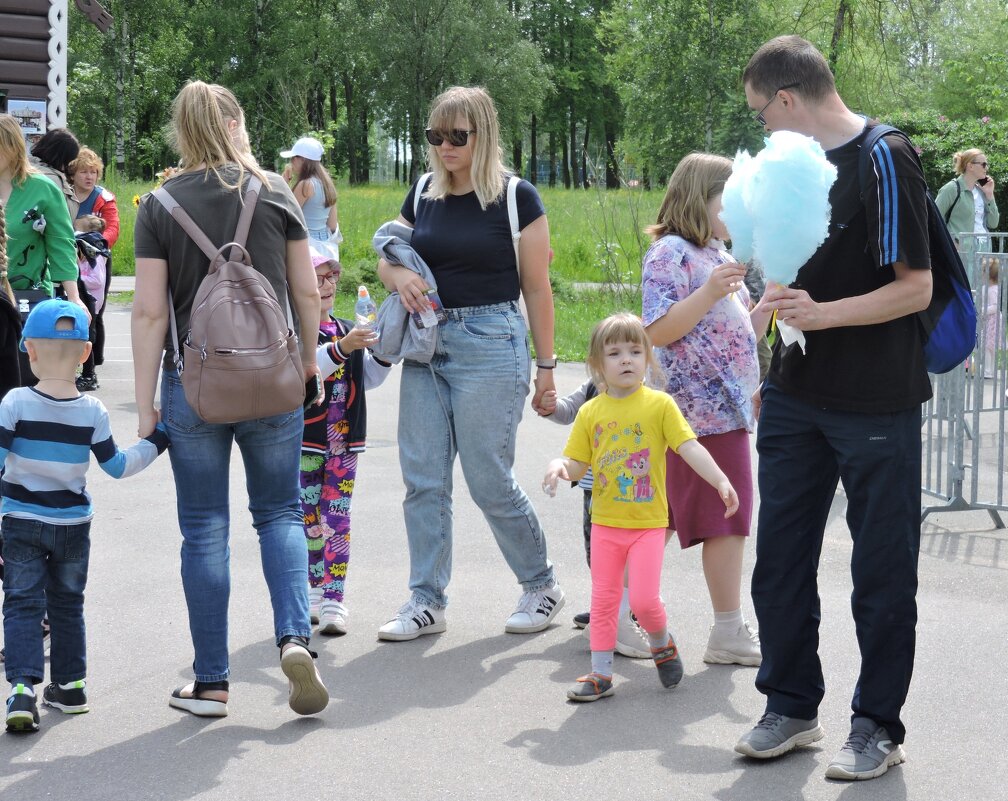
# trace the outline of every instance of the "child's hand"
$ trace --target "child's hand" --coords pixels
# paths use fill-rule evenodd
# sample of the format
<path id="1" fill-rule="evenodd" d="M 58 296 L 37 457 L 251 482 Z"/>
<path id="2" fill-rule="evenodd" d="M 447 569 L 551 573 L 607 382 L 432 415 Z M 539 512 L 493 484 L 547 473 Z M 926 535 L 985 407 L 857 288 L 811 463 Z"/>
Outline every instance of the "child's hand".
<path id="1" fill-rule="evenodd" d="M 555 497 L 559 479 L 570 480 L 567 470 L 565 459 L 560 458 L 550 461 L 542 486 L 544 492 L 551 497 Z"/>
<path id="2" fill-rule="evenodd" d="M 538 412 L 540 416 L 549 416 L 555 412 L 557 405 L 557 392 L 554 390 L 548 390 L 543 393 L 540 402 Z"/>
<path id="3" fill-rule="evenodd" d="M 734 515 L 737 511 L 739 507 L 739 500 L 735 490 L 726 478 L 718 483 L 718 493 L 725 505 L 726 511 L 724 516 L 726 519 Z"/>
<path id="4" fill-rule="evenodd" d="M 734 262 L 729 262 L 718 266 L 713 270 L 704 287 L 714 298 L 719 299 L 735 292 L 742 286 L 746 271 L 745 265 Z"/>
<path id="5" fill-rule="evenodd" d="M 377 332 L 369 328 L 363 328 L 353 327 L 346 335 L 339 339 L 339 345 L 340 349 L 344 354 L 348 355 L 354 351 L 367 347 L 371 347 L 378 343 L 379 337 Z"/>

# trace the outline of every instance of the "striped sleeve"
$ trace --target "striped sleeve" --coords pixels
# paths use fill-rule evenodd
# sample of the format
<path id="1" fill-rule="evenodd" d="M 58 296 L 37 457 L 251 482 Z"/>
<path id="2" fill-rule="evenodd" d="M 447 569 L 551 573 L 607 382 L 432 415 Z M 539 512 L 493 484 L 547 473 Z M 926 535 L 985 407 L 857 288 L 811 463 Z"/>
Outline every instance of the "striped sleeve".
<path id="1" fill-rule="evenodd" d="M 872 173 L 865 194 L 869 232 L 868 241 L 878 264 L 885 268 L 899 261 L 913 269 L 929 269 L 928 224 L 926 197 L 927 187 L 916 157 L 907 141 L 900 135 L 889 135 L 881 138 L 875 145 L 871 153 Z"/>

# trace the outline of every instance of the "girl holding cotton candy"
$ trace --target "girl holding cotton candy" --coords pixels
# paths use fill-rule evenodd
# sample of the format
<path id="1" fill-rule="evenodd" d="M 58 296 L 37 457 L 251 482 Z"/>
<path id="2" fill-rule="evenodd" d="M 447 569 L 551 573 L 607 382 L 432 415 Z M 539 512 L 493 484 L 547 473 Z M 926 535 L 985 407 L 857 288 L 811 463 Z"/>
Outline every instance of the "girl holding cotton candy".
<path id="1" fill-rule="evenodd" d="M 743 618 L 740 593 L 744 545 L 750 531 L 753 489 L 749 435 L 754 425 L 752 398 L 759 381 L 756 331 L 764 331 L 769 315 L 758 305 L 750 311 L 748 293 L 743 283 L 747 267 L 736 262 L 722 244 L 729 234 L 720 218 L 721 194 L 732 169 L 732 161 L 712 154 L 692 153 L 680 161 L 671 178 L 655 224 L 646 229 L 654 240 L 642 263 L 643 319 L 667 378 L 666 391 L 673 396 L 690 425 L 737 490 L 740 510 L 731 518 L 724 518 L 722 500 L 695 480 L 689 467 L 674 453 L 668 452 L 667 489 L 671 532 L 676 531 L 682 549 L 702 543 L 702 562 L 715 617 L 704 657 L 704 662 L 758 666 L 761 660 L 758 636 Z"/>

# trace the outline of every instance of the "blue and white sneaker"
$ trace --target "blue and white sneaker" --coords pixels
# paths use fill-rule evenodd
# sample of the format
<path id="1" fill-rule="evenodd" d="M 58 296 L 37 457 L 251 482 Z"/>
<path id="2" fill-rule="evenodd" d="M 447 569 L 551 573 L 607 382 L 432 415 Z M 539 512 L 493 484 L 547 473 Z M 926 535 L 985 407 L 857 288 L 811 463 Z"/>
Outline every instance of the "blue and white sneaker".
<path id="1" fill-rule="evenodd" d="M 12 686 L 6 705 L 6 728 L 8 732 L 33 732 L 39 730 L 39 716 L 36 698 L 32 689 L 21 682 Z"/>
<path id="2" fill-rule="evenodd" d="M 827 778 L 850 781 L 872 779 L 880 776 L 887 772 L 888 768 L 905 762 L 906 757 L 901 745 L 893 743 L 887 730 L 870 719 L 858 717 L 853 720 L 851 730 L 846 743 L 828 766 L 825 774 Z"/>
<path id="3" fill-rule="evenodd" d="M 412 640 L 422 635 L 446 632 L 445 610 L 427 605 L 413 597 L 397 611 L 397 615 L 379 628 L 378 635 L 379 640 L 396 641 L 403 641 Z"/>

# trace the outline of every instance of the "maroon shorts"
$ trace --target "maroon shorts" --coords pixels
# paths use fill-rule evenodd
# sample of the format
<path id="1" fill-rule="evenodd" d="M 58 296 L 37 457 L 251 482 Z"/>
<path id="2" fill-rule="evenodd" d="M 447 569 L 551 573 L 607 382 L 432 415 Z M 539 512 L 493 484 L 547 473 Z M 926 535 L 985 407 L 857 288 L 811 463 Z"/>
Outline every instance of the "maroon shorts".
<path id="1" fill-rule="evenodd" d="M 666 484 L 669 512 L 670 528 L 675 530 L 683 550 L 708 538 L 726 536 L 750 536 L 753 499 L 752 469 L 749 433 L 744 428 L 729 432 L 699 437 L 697 441 L 708 450 L 716 463 L 730 480 L 739 498 L 739 510 L 730 518 L 724 519 L 724 505 L 716 490 L 693 471 L 685 461 L 671 450 L 667 450 L 667 465 Z"/>

